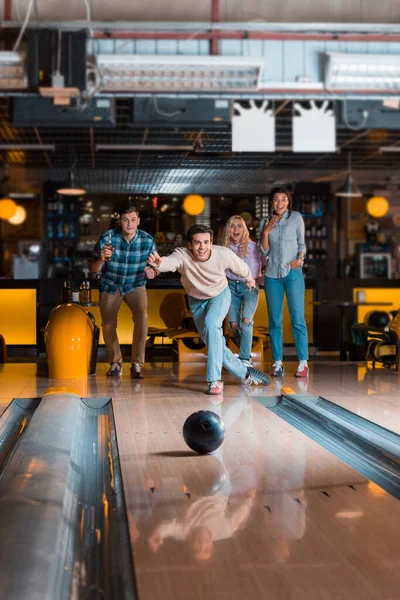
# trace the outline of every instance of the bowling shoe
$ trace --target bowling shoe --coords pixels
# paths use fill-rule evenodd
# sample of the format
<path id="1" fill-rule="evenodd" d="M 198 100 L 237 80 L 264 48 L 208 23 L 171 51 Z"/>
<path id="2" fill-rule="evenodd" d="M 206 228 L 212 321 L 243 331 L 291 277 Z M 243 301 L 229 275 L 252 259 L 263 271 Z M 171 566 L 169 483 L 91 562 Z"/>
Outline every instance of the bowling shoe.
<path id="1" fill-rule="evenodd" d="M 206 392 L 210 395 L 221 395 L 223 392 L 223 383 L 220 381 L 216 381 L 212 382 L 208 382 L 208 392 Z"/>
<path id="2" fill-rule="evenodd" d="M 299 365 L 294 375 L 296 377 L 308 377 L 309 373 L 309 369 L 307 365 L 305 364 L 301 365 Z"/>
<path id="3" fill-rule="evenodd" d="M 122 365 L 118 363 L 112 363 L 110 368 L 107 372 L 106 375 L 108 377 L 117 377 L 122 375 Z"/>
<path id="4" fill-rule="evenodd" d="M 132 379 L 144 379 L 143 369 L 142 368 L 138 363 L 135 363 L 131 365 L 130 373 Z"/>

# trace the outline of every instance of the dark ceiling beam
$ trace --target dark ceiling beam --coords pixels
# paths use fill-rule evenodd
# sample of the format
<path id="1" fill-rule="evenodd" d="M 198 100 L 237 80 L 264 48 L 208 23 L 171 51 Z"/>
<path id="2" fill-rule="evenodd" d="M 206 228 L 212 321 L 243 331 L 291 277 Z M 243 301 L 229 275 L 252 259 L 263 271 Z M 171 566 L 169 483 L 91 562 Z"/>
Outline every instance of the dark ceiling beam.
<path id="1" fill-rule="evenodd" d="M 144 145 L 145 145 L 149 131 L 149 128 L 145 128 L 142 138 L 141 144 Z M 140 161 L 142 153 L 141 151 L 140 151 L 137 158 L 135 166 L 135 168 L 138 168 Z"/>
<path id="2" fill-rule="evenodd" d="M 204 129 L 200 129 L 193 141 L 193 148 L 196 144 L 201 138 L 204 132 Z M 186 152 L 183 157 L 182 159 L 177 166 L 177 168 L 179 168 L 190 154 L 190 152 Z"/>
<path id="3" fill-rule="evenodd" d="M 37 140 L 40 146 L 43 146 L 43 142 L 39 131 L 37 127 L 34 127 L 34 132 Z M 49 168 L 53 168 L 53 165 L 49 156 L 48 152 L 45 149 L 44 152 L 45 159 Z"/>
<path id="4" fill-rule="evenodd" d="M 91 158 L 92 168 L 94 169 L 96 168 L 95 155 L 95 150 L 94 131 L 92 127 L 89 129 L 90 141 L 90 148 Z"/>

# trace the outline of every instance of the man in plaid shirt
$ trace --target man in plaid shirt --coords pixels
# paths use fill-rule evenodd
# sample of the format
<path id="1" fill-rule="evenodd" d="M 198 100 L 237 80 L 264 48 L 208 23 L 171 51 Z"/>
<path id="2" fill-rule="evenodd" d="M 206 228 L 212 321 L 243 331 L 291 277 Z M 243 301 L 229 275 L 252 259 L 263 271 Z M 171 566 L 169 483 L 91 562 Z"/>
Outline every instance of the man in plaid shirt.
<path id="1" fill-rule="evenodd" d="M 117 326 L 117 316 L 123 299 L 132 312 L 134 323 L 134 331 L 133 335 L 131 377 L 137 379 L 143 379 L 143 367 L 145 359 L 145 346 L 148 330 L 146 279 L 145 269 L 148 257 L 151 253 L 156 251 L 155 240 L 147 233 L 137 228 L 140 223 L 138 210 L 132 206 L 128 206 L 120 212 L 120 227 L 116 229 L 111 229 L 103 233 L 93 249 L 93 260 L 91 264 L 91 270 L 95 272 L 101 271 L 100 290 L 100 306 L 103 334 L 111 367 L 107 372 L 107 376 L 120 376 L 122 372 L 122 357 L 116 330 Z"/>

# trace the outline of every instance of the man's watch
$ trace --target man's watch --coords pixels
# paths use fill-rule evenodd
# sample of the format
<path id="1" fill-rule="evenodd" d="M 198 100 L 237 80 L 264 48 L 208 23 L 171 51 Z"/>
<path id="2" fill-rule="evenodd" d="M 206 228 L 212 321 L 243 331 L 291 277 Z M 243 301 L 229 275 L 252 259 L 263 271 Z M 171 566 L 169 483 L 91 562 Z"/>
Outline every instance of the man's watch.
<path id="1" fill-rule="evenodd" d="M 299 256 L 297 260 L 301 260 L 303 266 L 304 264 L 304 256 Z"/>

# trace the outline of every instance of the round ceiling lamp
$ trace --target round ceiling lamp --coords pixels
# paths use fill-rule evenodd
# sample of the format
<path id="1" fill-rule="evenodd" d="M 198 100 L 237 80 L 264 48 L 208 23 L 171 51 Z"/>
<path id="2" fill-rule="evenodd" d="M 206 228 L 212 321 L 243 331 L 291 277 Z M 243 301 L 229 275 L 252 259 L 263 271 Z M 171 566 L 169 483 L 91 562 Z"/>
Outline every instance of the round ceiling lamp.
<path id="1" fill-rule="evenodd" d="M 27 215 L 26 210 L 23 206 L 19 205 L 17 205 L 17 207 L 16 212 L 14 216 L 8 219 L 8 222 L 16 226 L 20 225 L 25 222 Z"/>
<path id="2" fill-rule="evenodd" d="M 77 185 L 75 179 L 74 171 L 71 169 L 69 176 L 67 186 L 61 187 L 57 189 L 57 193 L 61 195 L 72 196 L 81 196 L 86 194 L 85 190 Z"/>
<path id="3" fill-rule="evenodd" d="M 367 211 L 369 215 L 375 218 L 380 218 L 386 215 L 389 210 L 389 202 L 385 197 L 381 196 L 374 196 L 368 200 L 366 207 Z"/>
<path id="4" fill-rule="evenodd" d="M 11 218 L 16 214 L 17 210 L 17 204 L 12 200 L 8 198 L 5 198 L 0 200 L 0 219 L 7 220 Z"/>
<path id="5" fill-rule="evenodd" d="M 205 207 L 205 201 L 203 197 L 199 195 L 188 195 L 184 200 L 183 204 L 183 208 L 186 213 L 191 216 L 196 216 L 202 213 Z"/>

